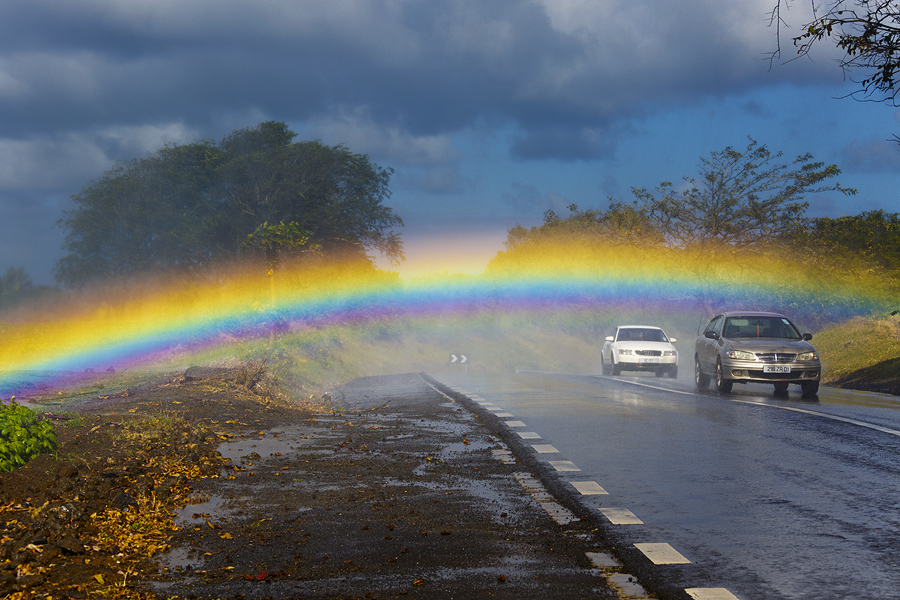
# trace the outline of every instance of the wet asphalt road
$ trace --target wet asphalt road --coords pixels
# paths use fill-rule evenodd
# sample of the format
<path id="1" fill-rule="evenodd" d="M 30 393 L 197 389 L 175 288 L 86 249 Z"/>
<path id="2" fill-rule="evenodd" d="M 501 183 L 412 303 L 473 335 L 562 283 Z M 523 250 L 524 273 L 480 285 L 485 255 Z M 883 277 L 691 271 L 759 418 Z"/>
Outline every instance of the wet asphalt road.
<path id="1" fill-rule="evenodd" d="M 697 391 L 685 375 L 679 381 L 645 376 L 604 377 L 522 373 L 499 377 L 456 372 L 435 375 L 436 379 L 473 398 L 473 410 L 497 414 L 496 424 L 522 440 L 519 450 L 548 465 L 549 478 L 556 478 L 572 500 L 596 512 L 627 567 L 663 592 L 699 588 L 697 598 L 784 599 L 894 599 L 900 597 L 900 398 L 824 388 L 815 401 L 804 401 L 793 387 L 787 397 L 775 397 L 771 386 L 737 386 L 731 395 Z M 680 563 L 656 565 L 637 545 L 666 543 Z M 580 495 L 572 482 L 594 482 L 605 494 Z"/>

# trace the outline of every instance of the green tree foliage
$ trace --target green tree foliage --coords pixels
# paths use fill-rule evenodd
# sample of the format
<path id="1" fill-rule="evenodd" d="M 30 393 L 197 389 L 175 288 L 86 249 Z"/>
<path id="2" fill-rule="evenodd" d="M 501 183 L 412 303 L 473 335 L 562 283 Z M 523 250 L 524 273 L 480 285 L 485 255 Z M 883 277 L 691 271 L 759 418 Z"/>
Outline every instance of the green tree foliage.
<path id="1" fill-rule="evenodd" d="M 841 173 L 837 166 L 812 161 L 812 155 L 808 153 L 789 161 L 782 160 L 782 152 L 774 153 L 751 138 L 747 147 L 743 152 L 730 147 L 701 159 L 699 177 L 683 177 L 684 185 L 677 188 L 670 182 L 661 182 L 654 193 L 642 188 L 633 188 L 636 210 L 643 212 L 673 247 L 704 251 L 746 250 L 772 244 L 802 230 L 807 224 L 804 214 L 808 207 L 805 196 L 810 193 L 834 191 L 849 195 L 856 194 L 855 190 L 823 183 Z"/>
<path id="2" fill-rule="evenodd" d="M 812 220 L 810 227 L 800 236 L 796 236 L 790 241 L 809 261 L 813 261 L 822 269 L 847 273 L 877 272 L 897 283 L 900 278 L 900 214 L 876 210 L 853 216 L 844 216 L 836 218 L 823 217 Z"/>
<path id="3" fill-rule="evenodd" d="M 900 5 L 894 0 L 829 0 L 825 2 L 809 0 L 814 18 L 802 26 L 800 34 L 791 38 L 798 56 L 807 56 L 816 44 L 827 38 L 845 53 L 839 62 L 844 72 L 860 86 L 855 94 L 866 100 L 888 101 L 896 105 L 898 96 L 897 77 L 900 66 Z M 777 0 L 770 16 L 770 23 L 777 28 L 777 47 L 771 58 L 776 59 L 781 56 L 781 43 L 782 27 L 786 24 L 785 12 L 792 4 L 790 0 Z M 858 72 L 862 78 L 853 79 Z"/>
<path id="4" fill-rule="evenodd" d="M 611 201 L 607 210 L 581 210 L 573 204 L 565 219 L 548 210 L 543 225 L 529 229 L 518 226 L 507 231 L 506 251 L 492 260 L 488 268 L 497 274 L 536 267 L 545 273 L 578 272 L 619 283 L 631 279 L 657 282 L 660 294 L 674 293 L 658 275 L 667 272 L 672 280 L 682 281 L 675 296 L 689 295 L 711 312 L 723 305 L 741 304 L 787 308 L 799 298 L 808 304 L 810 290 L 832 283 L 837 271 L 830 269 L 797 269 L 798 260 L 784 261 L 784 256 L 803 257 L 812 221 L 805 217 L 807 194 L 821 192 L 856 193 L 830 181 L 841 172 L 836 166 L 814 161 L 809 153 L 789 160 L 751 139 L 743 151 L 729 147 L 701 159 L 698 176 L 685 177 L 681 186 L 664 181 L 652 191 L 634 187 L 632 203 Z M 832 315 L 840 300 L 824 299 L 815 310 Z M 844 242 L 834 239 L 836 249 Z"/>
<path id="5" fill-rule="evenodd" d="M 270 225 L 266 221 L 247 237 L 243 246 L 249 248 L 258 248 L 264 252 L 267 266 L 272 272 L 277 266 L 282 252 L 300 249 L 306 247 L 310 250 L 317 250 L 318 246 L 308 247 L 311 232 L 300 230 L 295 221 L 287 224 L 282 222 L 277 225 Z"/>
<path id="6" fill-rule="evenodd" d="M 804 216 L 809 204 L 803 199 L 810 193 L 833 191 L 845 194 L 856 194 L 855 190 L 823 183 L 841 173 L 837 166 L 814 161 L 809 153 L 788 161 L 782 160 L 782 153 L 773 153 L 751 138 L 744 152 L 728 147 L 701 160 L 699 177 L 687 176 L 678 187 L 667 181 L 660 184 L 652 192 L 644 188 L 632 188 L 634 199 L 631 204 L 611 200 L 608 210 L 580 210 L 577 205 L 569 205 L 570 216 L 564 219 L 551 210 L 545 213 L 543 225 L 529 229 L 517 226 L 508 231 L 506 247 L 512 249 L 533 238 L 565 237 L 570 240 L 608 244 L 661 244 L 671 248 L 703 252 L 742 251 L 779 244 L 804 231 L 810 223 Z"/>
<path id="7" fill-rule="evenodd" d="M 547 239 L 558 238 L 573 243 L 615 245 L 645 243 L 661 240 L 660 232 L 650 220 L 649 215 L 639 207 L 612 201 L 607 211 L 597 210 L 582 210 L 574 203 L 567 207 L 570 212 L 569 217 L 561 218 L 552 209 L 545 212 L 543 225 L 526 229 L 519 224 L 508 230 L 505 245 L 508 251 L 539 238 Z"/>
<path id="8" fill-rule="evenodd" d="M 390 196 L 389 183 L 392 170 L 378 167 L 366 156 L 353 153 L 343 146 L 328 146 L 316 141 L 292 142 L 296 135 L 284 123 L 270 122 L 231 133 L 220 142 L 206 141 L 165 147 L 150 156 L 120 163 L 72 197 L 77 207 L 65 213 L 59 224 L 66 232 L 64 247 L 69 253 L 56 264 L 55 277 L 63 284 L 75 287 L 94 280 L 128 277 L 140 272 L 170 270 L 193 272 L 239 256 L 247 240 L 264 223 L 291 223 L 309 235 L 309 244 L 318 246 L 328 255 L 365 259 L 370 251 L 381 252 L 395 262 L 402 259 L 402 242 L 393 228 L 402 226 L 402 220 L 382 203 Z"/>
<path id="9" fill-rule="evenodd" d="M 0 276 L 0 307 L 13 304 L 27 297 L 36 289 L 33 284 L 30 278 L 22 267 L 9 267 L 4 275 Z"/>

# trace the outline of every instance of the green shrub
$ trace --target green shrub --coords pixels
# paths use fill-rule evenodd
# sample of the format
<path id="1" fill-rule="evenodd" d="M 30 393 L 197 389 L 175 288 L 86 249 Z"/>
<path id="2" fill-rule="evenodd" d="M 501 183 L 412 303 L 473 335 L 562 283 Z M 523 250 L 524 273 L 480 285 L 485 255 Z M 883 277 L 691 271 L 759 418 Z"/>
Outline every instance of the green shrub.
<path id="1" fill-rule="evenodd" d="M 39 454 L 53 452 L 57 447 L 56 435 L 52 425 L 47 421 L 39 420 L 34 412 L 12 400 L 7 406 L 0 405 L 0 472 L 6 472 L 23 465 L 33 457 Z"/>

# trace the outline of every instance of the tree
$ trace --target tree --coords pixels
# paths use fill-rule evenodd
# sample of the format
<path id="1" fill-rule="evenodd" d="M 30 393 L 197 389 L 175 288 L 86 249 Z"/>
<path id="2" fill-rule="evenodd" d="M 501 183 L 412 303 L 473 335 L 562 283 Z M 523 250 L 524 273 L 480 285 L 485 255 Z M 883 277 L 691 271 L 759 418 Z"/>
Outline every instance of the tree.
<path id="1" fill-rule="evenodd" d="M 367 156 L 352 153 L 343 146 L 329 146 L 316 142 L 292 142 L 295 135 L 284 123 L 269 122 L 231 133 L 220 142 L 204 141 L 166 147 L 149 156 L 120 163 L 72 197 L 77 207 L 65 213 L 59 224 L 66 232 L 64 247 L 69 253 L 55 265 L 56 280 L 71 287 L 110 277 L 129 277 L 147 271 L 203 272 L 212 266 L 238 257 L 247 239 L 266 223 L 287 223 L 309 233 L 309 243 L 319 246 L 325 254 L 367 260 L 369 251 L 380 251 L 395 262 L 402 259 L 402 241 L 392 228 L 402 226 L 402 220 L 382 203 L 390 196 L 389 182 L 392 171 L 373 164 Z"/>
<path id="2" fill-rule="evenodd" d="M 678 188 L 666 181 L 657 186 L 655 193 L 642 188 L 633 188 L 635 210 L 646 215 L 670 246 L 701 251 L 743 250 L 764 244 L 772 244 L 806 227 L 804 215 L 808 205 L 804 200 L 805 194 L 830 191 L 851 195 L 857 191 L 836 184 L 830 185 L 823 183 L 841 173 L 837 166 L 812 161 L 812 155 L 808 153 L 786 162 L 781 160 L 782 152 L 774 153 L 751 138 L 745 151 L 738 151 L 731 147 L 713 153 L 707 158 L 701 158 L 699 177 L 683 177 L 685 185 Z"/>
<path id="3" fill-rule="evenodd" d="M 900 214 L 877 210 L 862 213 L 855 216 L 844 216 L 836 218 L 823 217 L 812 220 L 811 225 L 804 234 L 790 241 L 807 256 L 817 260 L 823 268 L 848 272 L 878 269 L 883 275 L 896 279 L 900 276 Z"/>
<path id="4" fill-rule="evenodd" d="M 529 230 L 519 225 L 508 230 L 505 247 L 509 250 L 539 238 L 563 238 L 567 243 L 577 242 L 591 244 L 614 245 L 657 242 L 661 239 L 659 233 L 645 212 L 636 206 L 610 200 L 609 208 L 605 210 L 580 209 L 577 204 L 572 204 L 567 207 L 570 212 L 569 217 L 561 218 L 552 209 L 544 213 L 544 224 Z"/>
<path id="5" fill-rule="evenodd" d="M 9 267 L 4 275 L 0 276 L 0 305 L 7 304 L 26 294 L 34 289 L 33 283 L 22 267 Z"/>
<path id="6" fill-rule="evenodd" d="M 827 38 L 843 51 L 844 55 L 839 62 L 842 68 L 860 88 L 854 94 L 867 100 L 888 101 L 897 106 L 899 88 L 897 78 L 900 67 L 900 4 L 893 0 L 828 0 L 823 4 L 810 0 L 813 16 L 812 21 L 804 24 L 799 35 L 792 38 L 798 56 L 807 56 L 816 44 Z M 781 32 L 786 23 L 782 10 L 790 8 L 791 0 L 777 0 L 770 16 L 770 24 L 776 27 L 777 48 L 772 54 L 773 61 L 781 56 Z M 862 78 L 852 79 L 855 73 L 860 73 Z"/>

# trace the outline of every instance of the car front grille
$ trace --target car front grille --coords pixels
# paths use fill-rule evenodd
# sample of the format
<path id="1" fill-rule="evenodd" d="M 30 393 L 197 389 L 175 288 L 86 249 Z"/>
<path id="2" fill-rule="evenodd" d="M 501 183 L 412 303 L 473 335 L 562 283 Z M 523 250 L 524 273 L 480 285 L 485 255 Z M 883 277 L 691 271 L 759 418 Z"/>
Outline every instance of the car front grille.
<path id="1" fill-rule="evenodd" d="M 796 361 L 796 354 L 780 353 L 757 353 L 756 355 L 757 359 L 763 362 L 786 363 L 790 363 Z"/>
<path id="2" fill-rule="evenodd" d="M 635 355 L 646 356 L 661 356 L 662 352 L 658 350 L 635 350 Z"/>

